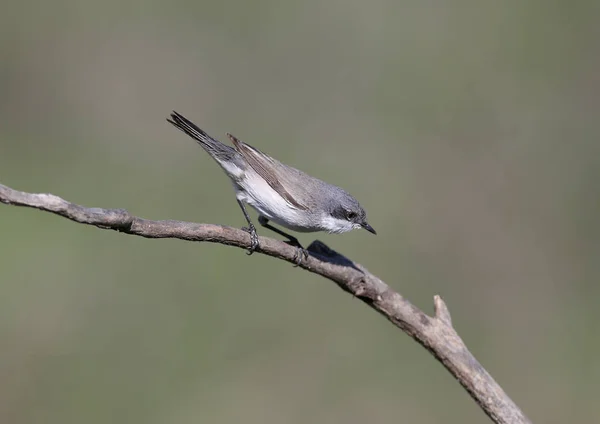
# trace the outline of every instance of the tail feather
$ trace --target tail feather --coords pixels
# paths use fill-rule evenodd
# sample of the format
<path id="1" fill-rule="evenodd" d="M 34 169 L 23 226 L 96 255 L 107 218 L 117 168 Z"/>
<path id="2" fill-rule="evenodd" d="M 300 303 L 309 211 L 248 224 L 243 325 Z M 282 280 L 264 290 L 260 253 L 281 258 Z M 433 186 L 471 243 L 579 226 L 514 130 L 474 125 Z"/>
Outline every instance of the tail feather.
<path id="1" fill-rule="evenodd" d="M 217 160 L 235 160 L 240 154 L 233 148 L 211 137 L 208 134 L 182 115 L 174 111 L 170 116 L 171 119 L 166 120 L 178 129 L 194 139 L 214 158 Z"/>

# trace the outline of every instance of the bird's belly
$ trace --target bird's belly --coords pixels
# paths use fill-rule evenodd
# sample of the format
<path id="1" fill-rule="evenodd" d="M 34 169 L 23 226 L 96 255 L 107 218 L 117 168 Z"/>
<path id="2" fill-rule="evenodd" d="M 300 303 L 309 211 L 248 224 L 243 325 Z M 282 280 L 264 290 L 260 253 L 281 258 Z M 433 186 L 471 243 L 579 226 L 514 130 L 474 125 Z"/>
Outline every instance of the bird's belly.
<path id="1" fill-rule="evenodd" d="M 292 221 L 284 219 L 281 217 L 269 217 L 265 215 L 269 220 L 282 226 L 286 228 L 297 232 L 301 232 L 305 233 L 312 232 L 322 231 L 321 227 L 316 227 L 309 223 L 304 223 L 298 226 L 298 221 Z"/>
<path id="2" fill-rule="evenodd" d="M 250 184 L 246 184 L 242 187 L 236 184 L 236 195 L 237 199 L 247 204 L 256 210 L 258 213 L 271 221 L 291 230 L 299 232 L 309 232 L 320 231 L 320 228 L 314 225 L 311 219 L 311 214 L 306 211 L 298 209 L 291 205 L 276 192 L 263 180 L 258 178 Z"/>

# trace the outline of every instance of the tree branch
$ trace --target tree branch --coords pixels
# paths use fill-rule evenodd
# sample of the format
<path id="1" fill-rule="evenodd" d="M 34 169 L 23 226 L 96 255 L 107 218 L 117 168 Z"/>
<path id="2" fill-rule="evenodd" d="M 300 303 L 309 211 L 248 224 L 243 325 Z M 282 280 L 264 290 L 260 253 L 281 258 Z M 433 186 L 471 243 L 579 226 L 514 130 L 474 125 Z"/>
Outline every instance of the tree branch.
<path id="1" fill-rule="evenodd" d="M 433 354 L 462 385 L 493 422 L 504 424 L 531 423 L 469 351 L 453 327 L 447 306 L 439 295 L 434 297 L 434 316 L 430 317 L 360 265 L 335 252 L 319 241 L 315 241 L 309 247 L 309 257 L 302 261 L 300 267 L 331 280 L 346 292 L 350 293 L 381 314 Z M 250 248 L 250 235 L 239 229 L 225 226 L 174 221 L 153 221 L 136 217 L 121 209 L 88 208 L 74 204 L 52 194 L 35 194 L 17 191 L 0 184 L 0 202 L 10 205 L 30 207 L 54 213 L 76 222 L 148 238 L 173 238 L 185 240 L 217 243 L 244 248 Z M 260 245 L 256 252 L 295 263 L 295 248 L 283 242 L 269 238 L 260 237 Z"/>

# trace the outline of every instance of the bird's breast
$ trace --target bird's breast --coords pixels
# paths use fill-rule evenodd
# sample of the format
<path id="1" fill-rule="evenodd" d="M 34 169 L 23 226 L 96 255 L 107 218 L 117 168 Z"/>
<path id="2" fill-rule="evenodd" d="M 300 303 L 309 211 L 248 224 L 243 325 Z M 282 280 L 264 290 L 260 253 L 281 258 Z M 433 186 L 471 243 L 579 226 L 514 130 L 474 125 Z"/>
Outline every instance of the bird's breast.
<path id="1" fill-rule="evenodd" d="M 246 173 L 246 178 L 242 181 L 238 181 L 234 183 L 237 198 L 257 210 L 259 214 L 280 225 L 289 229 L 300 232 L 308 232 L 319 231 L 318 222 L 317 218 L 309 211 L 299 209 L 290 204 L 280 195 L 264 180 L 256 174 L 252 173 Z"/>

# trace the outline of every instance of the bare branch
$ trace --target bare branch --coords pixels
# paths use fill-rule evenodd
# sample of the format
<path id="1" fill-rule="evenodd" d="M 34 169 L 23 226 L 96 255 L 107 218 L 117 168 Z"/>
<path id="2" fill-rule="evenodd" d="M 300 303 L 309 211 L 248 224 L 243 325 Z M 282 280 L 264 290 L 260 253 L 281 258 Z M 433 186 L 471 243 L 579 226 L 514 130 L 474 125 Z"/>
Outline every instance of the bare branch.
<path id="1" fill-rule="evenodd" d="M 445 303 L 439 295 L 434 295 L 434 310 L 435 318 L 441 321 L 446 325 L 452 327 L 451 317 L 448 309 Z"/>
<path id="2" fill-rule="evenodd" d="M 505 424 L 531 423 L 469 351 L 453 327 L 447 306 L 439 296 L 434 297 L 435 317 L 430 317 L 360 265 L 334 251 L 319 241 L 314 241 L 309 248 L 309 257 L 301 262 L 300 267 L 331 280 L 345 291 L 350 293 L 381 314 L 432 353 L 462 385 L 493 422 Z M 0 184 L 0 202 L 10 205 L 30 207 L 54 213 L 76 222 L 149 238 L 174 238 L 191 241 L 213 242 L 243 248 L 250 247 L 250 237 L 246 232 L 232 227 L 176 221 L 152 221 L 136 217 L 121 209 L 88 208 L 74 204 L 52 194 L 35 194 L 17 191 Z M 269 238 L 260 237 L 260 245 L 257 252 L 294 263 L 295 258 L 295 248 L 283 242 Z"/>

